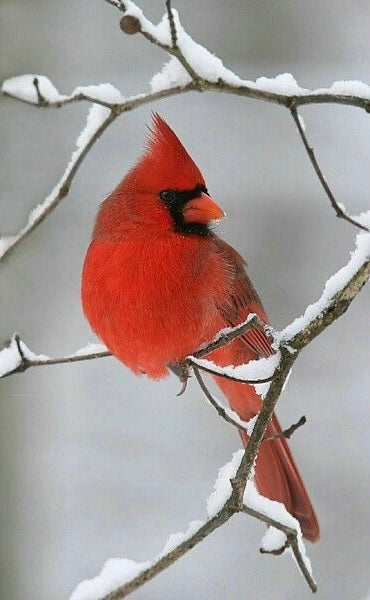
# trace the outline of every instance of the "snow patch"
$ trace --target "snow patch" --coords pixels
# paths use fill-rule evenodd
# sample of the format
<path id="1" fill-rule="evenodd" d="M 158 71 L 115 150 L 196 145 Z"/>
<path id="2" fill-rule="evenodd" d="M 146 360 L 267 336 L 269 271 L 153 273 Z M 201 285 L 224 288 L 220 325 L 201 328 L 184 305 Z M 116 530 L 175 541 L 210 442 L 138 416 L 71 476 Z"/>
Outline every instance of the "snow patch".
<path id="1" fill-rule="evenodd" d="M 39 90 L 44 99 L 49 102 L 56 102 L 64 100 L 68 97 L 67 96 L 61 95 L 49 78 L 43 75 L 31 74 L 23 74 L 25 75 L 15 76 L 4 81 L 2 85 L 2 92 L 21 100 L 38 104 L 38 97 L 36 88 L 34 84 L 35 77 L 36 79 L 37 77 Z"/>
<path id="2" fill-rule="evenodd" d="M 22 362 L 22 358 L 19 353 L 18 347 L 14 336 L 13 336 L 8 346 L 7 346 L 0 350 L 0 378 L 9 373 L 15 370 Z"/>
<path id="3" fill-rule="evenodd" d="M 296 530 L 297 534 L 297 538 L 298 548 L 307 569 L 312 577 L 312 570 L 311 563 L 306 553 L 299 522 L 288 512 L 283 504 L 276 501 L 271 500 L 260 495 L 253 481 L 248 479 L 245 491 L 243 501 L 245 505 L 286 526 Z M 281 548 L 282 544 L 276 533 L 273 532 L 268 534 L 266 539 L 266 533 L 262 541 L 262 547 L 267 550 L 269 549 L 275 549 L 274 543 L 280 544 L 277 548 Z"/>
<path id="4" fill-rule="evenodd" d="M 279 351 L 269 357 L 250 361 L 246 364 L 236 366 L 230 365 L 222 367 L 207 359 L 202 359 L 191 356 L 189 357 L 193 363 L 201 367 L 212 370 L 216 374 L 223 374 L 243 380 L 257 380 L 269 378 L 274 374 L 275 370 L 279 363 L 280 359 L 280 353 Z"/>
<path id="5" fill-rule="evenodd" d="M 124 102 L 125 100 L 124 96 L 122 96 L 121 92 L 110 83 L 101 83 L 103 84 L 84 86 L 79 86 L 74 89 L 69 98 L 75 97 L 81 94 L 88 96 L 93 100 L 97 100 L 105 102 L 112 104 L 116 104 Z"/>
<path id="6" fill-rule="evenodd" d="M 154 93 L 177 86 L 186 86 L 191 80 L 190 76 L 175 56 L 170 58 L 169 62 L 165 63 L 161 71 L 153 76 L 150 82 L 151 91 Z"/>
<path id="7" fill-rule="evenodd" d="M 107 352 L 107 348 L 103 344 L 93 343 L 88 343 L 87 345 L 75 351 L 73 354 L 69 355 L 69 358 L 71 358 L 79 356 L 86 356 L 98 354 L 102 353 Z"/>
<path id="8" fill-rule="evenodd" d="M 137 576 L 144 570 L 151 566 L 150 561 L 139 563 L 127 558 L 111 558 L 104 565 L 100 574 L 92 579 L 83 581 L 79 584 L 72 594 L 69 600 L 99 600 L 114 590 L 123 585 Z"/>
<path id="9" fill-rule="evenodd" d="M 233 454 L 232 460 L 221 467 L 217 478 L 214 484 L 214 490 L 207 500 L 207 514 L 208 518 L 213 518 L 223 507 L 226 502 L 230 497 L 232 492 L 232 487 L 230 481 L 236 474 L 245 451 L 241 449 Z"/>

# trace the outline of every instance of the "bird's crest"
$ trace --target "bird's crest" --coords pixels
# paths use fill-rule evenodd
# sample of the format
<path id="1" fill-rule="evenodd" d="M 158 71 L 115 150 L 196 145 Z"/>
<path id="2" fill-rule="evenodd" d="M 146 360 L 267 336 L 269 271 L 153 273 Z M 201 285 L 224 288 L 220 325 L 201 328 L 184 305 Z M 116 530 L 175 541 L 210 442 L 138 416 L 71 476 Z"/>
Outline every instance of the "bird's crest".
<path id="1" fill-rule="evenodd" d="M 142 179 L 146 186 L 155 192 L 165 188 L 185 190 L 192 189 L 199 184 L 204 186 L 204 179 L 199 169 L 190 156 L 176 135 L 173 131 L 160 115 L 153 113 L 152 120 L 152 124 L 149 128 L 149 134 L 145 153 L 131 173 L 135 176 L 137 186 L 138 178 Z"/>

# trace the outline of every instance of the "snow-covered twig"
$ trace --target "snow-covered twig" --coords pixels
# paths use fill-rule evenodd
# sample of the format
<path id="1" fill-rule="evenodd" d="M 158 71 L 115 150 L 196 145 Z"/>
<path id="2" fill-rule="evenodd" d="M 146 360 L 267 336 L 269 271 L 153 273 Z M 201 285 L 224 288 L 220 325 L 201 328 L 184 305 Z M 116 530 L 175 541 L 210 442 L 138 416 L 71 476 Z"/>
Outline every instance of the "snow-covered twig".
<path id="1" fill-rule="evenodd" d="M 111 355 L 104 347 L 92 344 L 78 350 L 74 353 L 65 357 L 51 358 L 44 355 L 37 355 L 32 352 L 20 338 L 18 334 L 13 334 L 10 344 L 0 352 L 0 377 L 4 377 L 23 372 L 29 368 L 34 367 L 53 365 L 70 362 L 76 362 L 109 356 Z M 192 357 L 188 357 L 184 363 L 184 368 L 186 369 L 193 364 L 206 371 L 222 376 L 222 371 L 217 371 L 217 366 L 212 367 L 213 363 L 209 362 L 210 367 L 202 363 L 201 358 L 219 348 L 228 344 L 254 327 L 258 326 L 263 327 L 265 331 L 271 335 L 271 328 L 267 326 L 256 315 L 250 314 L 246 321 L 234 327 L 228 327 L 219 332 L 213 341 L 196 351 Z M 250 382 L 254 383 L 258 383 L 271 380 L 273 376 L 274 365 L 271 365 L 272 372 L 271 376 L 261 379 L 253 378 L 253 374 L 260 372 L 255 367 L 258 361 L 252 361 L 256 364 L 250 365 L 249 370 L 252 376 L 249 380 L 245 375 L 248 371 L 248 367 L 244 369 L 244 373 L 241 372 L 240 378 L 228 376 L 234 380 L 246 383 Z M 10 348 L 13 356 L 12 363 L 4 355 L 8 356 Z"/>
<path id="2" fill-rule="evenodd" d="M 106 350 L 104 346 L 99 344 L 89 344 L 70 355 L 57 358 L 52 358 L 42 354 L 36 354 L 30 350 L 24 342 L 20 338 L 18 334 L 14 334 L 9 343 L 0 352 L 0 378 L 4 378 L 15 374 L 22 373 L 30 368 L 44 366 L 84 361 L 111 356 L 110 352 Z"/>
<path id="3" fill-rule="evenodd" d="M 208 388 L 205 384 L 203 379 L 200 374 L 198 367 L 194 365 L 193 370 L 196 378 L 201 389 L 210 403 L 216 410 L 219 416 L 227 422 L 233 425 L 239 430 L 244 432 L 249 436 L 253 430 L 253 428 L 255 421 L 255 417 L 248 422 L 242 421 L 238 415 L 228 407 L 222 406 L 211 393 Z"/>
<path id="4" fill-rule="evenodd" d="M 258 519 L 271 527 L 262 539 L 262 550 L 266 550 L 278 546 L 281 551 L 290 546 L 297 560 L 297 564 L 312 591 L 316 591 L 316 584 L 312 577 L 310 562 L 307 558 L 299 525 L 296 519 L 288 513 L 283 505 L 260 496 L 251 480 L 240 497 L 235 484 L 239 477 L 238 467 L 246 450 L 239 450 L 233 456 L 232 460 L 221 468 L 212 493 L 207 500 L 207 519 L 203 521 L 192 521 L 185 533 L 177 533 L 170 536 L 164 548 L 157 557 L 150 561 L 138 563 L 130 559 L 110 559 L 104 566 L 100 574 L 95 578 L 81 582 L 72 594 L 69 600 L 119 600 L 126 597 L 167 568 L 229 520 L 236 513 L 243 512 Z M 276 529 L 284 534 L 276 539 Z"/>
<path id="5" fill-rule="evenodd" d="M 151 80 L 151 92 L 126 99 L 110 85 L 77 88 L 70 96 L 61 96 L 47 78 L 32 75 L 9 79 L 3 84 L 3 92 L 21 101 L 41 107 L 58 107 L 80 100 L 94 102 L 88 117 L 88 123 L 77 141 L 77 147 L 62 178 L 50 196 L 32 213 L 26 226 L 19 234 L 0 240 L 0 257 L 9 251 L 36 227 L 66 194 L 79 165 L 99 136 L 119 114 L 158 99 L 190 91 L 217 91 L 275 103 L 288 108 L 296 122 L 307 152 L 309 145 L 298 117 L 297 107 L 308 104 L 329 103 L 357 106 L 370 112 L 370 87 L 360 82 L 337 82 L 329 88 L 311 91 L 300 87 L 290 74 L 280 75 L 273 79 L 261 77 L 255 82 L 242 79 L 225 67 L 217 57 L 191 39 L 182 27 L 176 11 L 172 9 L 170 0 L 166 1 L 167 12 L 159 25 L 153 25 L 132 1 L 105 0 L 125 13 L 123 19 L 130 17 L 136 28 L 150 41 L 171 54 L 170 62 Z M 262 406 L 251 427 L 245 427 L 250 439 L 246 448 L 227 470 L 227 478 L 223 490 L 210 504 L 206 523 L 192 523 L 185 535 L 172 537 L 161 554 L 153 562 L 137 564 L 127 560 L 122 564 L 111 562 L 111 567 L 90 585 L 81 584 L 73 595 L 73 600 L 100 598 L 115 600 L 126 596 L 170 565 L 238 512 L 247 512 L 283 532 L 312 591 L 316 589 L 304 551 L 299 525 L 285 517 L 277 519 L 270 503 L 263 511 L 257 508 L 262 502 L 253 503 L 251 495 L 253 467 L 261 444 L 270 438 L 266 436 L 266 430 L 291 369 L 301 350 L 335 320 L 344 313 L 370 276 L 370 234 L 362 233 L 357 236 L 357 247 L 347 266 L 329 279 L 320 300 L 308 307 L 304 315 L 274 337 L 276 353 L 270 360 L 273 376 L 257 379 L 264 382 Z M 14 337 L 9 347 L 2 351 L 0 359 L 0 376 L 23 371 L 29 367 L 88 359 L 109 355 L 104 349 L 84 352 L 58 359 L 33 355 L 18 337 Z M 223 367 L 216 371 L 201 358 L 216 348 L 213 344 L 211 351 L 208 347 L 193 358 L 197 374 L 201 366 L 218 375 L 229 376 L 231 367 Z M 370 226 L 370 214 L 352 220 L 364 230 Z M 285 547 L 285 542 L 278 547 L 265 539 L 262 549 L 276 552 Z M 254 374 L 263 366 L 262 360 L 248 366 Z M 224 409 L 230 423 L 240 429 L 242 425 Z M 232 341 L 226 335 L 217 347 Z M 314 166 L 318 166 L 314 154 L 309 153 Z M 108 583 L 104 578 L 108 570 L 111 578 Z M 334 209 L 341 208 L 334 198 Z M 252 327 L 251 322 L 241 326 Z M 235 377 L 236 367 L 230 376 Z M 123 575 L 119 570 L 123 566 Z"/>
<path id="6" fill-rule="evenodd" d="M 93 105 L 88 114 L 87 119 L 87 123 L 84 129 L 80 134 L 76 142 L 76 148 L 62 176 L 52 191 L 41 204 L 37 205 L 31 212 L 29 216 L 26 224 L 17 234 L 0 237 L 0 260 L 4 257 L 32 232 L 38 225 L 44 221 L 48 214 L 54 210 L 64 197 L 68 194 L 72 181 L 85 157 L 91 148 L 108 126 L 112 123 L 116 116 L 112 111 L 101 106 Z"/>
<path id="7" fill-rule="evenodd" d="M 89 86 L 82 88 L 78 88 L 69 96 L 61 95 L 55 87 L 45 76 L 24 75 L 6 80 L 2 87 L 4 93 L 26 103 L 42 107 L 59 107 L 67 103 L 83 99 L 94 102 L 89 111 L 86 125 L 77 138 L 76 147 L 62 177 L 45 200 L 34 208 L 29 215 L 26 225 L 16 234 L 0 237 L 0 261 L 33 231 L 37 228 L 68 194 L 73 180 L 80 166 L 88 153 L 106 129 L 121 113 L 165 97 L 180 93 L 187 90 L 180 86 L 148 94 L 143 94 L 127 98 L 124 102 L 115 102 L 122 99 L 120 92 L 109 84 L 102 84 L 98 86 Z M 191 88 L 192 84 L 186 87 Z M 106 98 L 110 98 L 109 103 Z"/>
<path id="8" fill-rule="evenodd" d="M 251 435 L 257 417 L 254 417 L 247 422 L 243 421 L 233 410 L 226 406 L 224 406 L 215 398 L 206 385 L 201 375 L 197 366 L 193 365 L 193 369 L 195 376 L 202 391 L 210 403 L 215 409 L 219 416 L 227 422 L 248 435 Z M 269 442 L 281 438 L 289 439 L 295 431 L 306 423 L 306 417 L 302 416 L 297 422 L 291 425 L 291 426 L 280 432 L 269 436 L 265 436 L 263 442 Z"/>
<path id="9" fill-rule="evenodd" d="M 189 358 L 201 359 L 219 348 L 229 344 L 235 339 L 243 335 L 252 329 L 258 327 L 264 330 L 273 342 L 273 332 L 272 328 L 261 320 L 255 313 L 251 313 L 244 322 L 241 323 L 234 327 L 229 327 L 224 329 L 218 333 L 214 340 L 194 353 L 192 357 Z"/>
<path id="10" fill-rule="evenodd" d="M 324 190 L 330 201 L 331 205 L 335 211 L 338 218 L 342 218 L 357 227 L 365 231 L 369 231 L 368 228 L 346 213 L 336 200 L 334 195 L 327 182 L 319 165 L 313 148 L 309 143 L 305 130 L 296 107 L 293 103 L 290 108 L 291 113 L 296 125 L 304 146 L 308 155 L 315 172 Z"/>

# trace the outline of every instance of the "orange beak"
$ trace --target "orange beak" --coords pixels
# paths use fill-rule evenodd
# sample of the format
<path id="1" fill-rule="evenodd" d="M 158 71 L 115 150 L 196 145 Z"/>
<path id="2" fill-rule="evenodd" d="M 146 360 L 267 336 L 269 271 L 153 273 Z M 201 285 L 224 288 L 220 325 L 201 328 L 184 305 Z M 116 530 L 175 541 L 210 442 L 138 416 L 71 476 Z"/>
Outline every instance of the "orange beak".
<path id="1" fill-rule="evenodd" d="M 218 220 L 224 217 L 225 213 L 213 199 L 205 193 L 202 192 L 200 196 L 186 203 L 183 212 L 183 218 L 185 223 L 200 223 L 205 224 L 213 220 Z"/>

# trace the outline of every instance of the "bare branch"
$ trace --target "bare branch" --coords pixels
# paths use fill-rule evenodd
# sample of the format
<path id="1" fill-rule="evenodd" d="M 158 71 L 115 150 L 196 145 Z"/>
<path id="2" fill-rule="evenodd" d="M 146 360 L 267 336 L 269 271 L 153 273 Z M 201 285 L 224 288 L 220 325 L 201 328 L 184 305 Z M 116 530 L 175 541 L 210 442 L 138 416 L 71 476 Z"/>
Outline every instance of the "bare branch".
<path id="1" fill-rule="evenodd" d="M 244 504 L 242 509 L 244 513 L 254 517 L 270 526 L 281 531 L 286 535 L 287 541 L 285 545 L 281 549 L 268 552 L 261 548 L 260 553 L 270 553 L 276 555 L 282 554 L 288 546 L 291 547 L 293 553 L 296 559 L 298 566 L 302 573 L 312 592 L 317 592 L 317 585 L 307 567 L 298 546 L 298 535 L 296 530 L 268 516 L 245 505 Z"/>
<path id="2" fill-rule="evenodd" d="M 200 349 L 193 354 L 193 357 L 199 359 L 204 357 L 221 347 L 229 344 L 237 338 L 243 335 L 252 329 L 258 327 L 262 329 L 272 338 L 272 328 L 265 323 L 255 314 L 251 313 L 245 321 L 238 325 L 232 328 L 229 328 L 219 333 L 213 341 L 203 348 Z"/>
<path id="3" fill-rule="evenodd" d="M 193 535 L 169 552 L 154 562 L 149 568 L 145 569 L 137 576 L 108 594 L 101 598 L 101 600 L 119 600 L 126 597 L 152 579 L 161 572 L 168 568 L 207 537 L 214 531 L 226 523 L 234 513 L 226 505 L 218 515 L 209 520 Z"/>
<path id="4" fill-rule="evenodd" d="M 80 151 L 75 151 L 74 156 L 62 177 L 52 193 L 44 202 L 41 207 L 37 207 L 31 213 L 27 223 L 17 234 L 0 239 L 0 261 L 44 221 L 49 214 L 55 209 L 64 197 L 68 195 L 71 184 L 82 162 L 90 150 L 108 126 L 114 121 L 117 116 L 113 111 L 110 111 L 107 117 L 104 119 L 85 145 Z M 34 212 L 36 209 L 36 217 Z"/>
<path id="5" fill-rule="evenodd" d="M 16 234 L 9 236 L 0 237 L 0 261 L 8 254 L 45 220 L 48 215 L 57 207 L 63 198 L 67 196 L 74 178 L 81 164 L 91 149 L 111 123 L 121 114 L 128 111 L 156 100 L 178 94 L 192 89 L 193 84 L 189 84 L 188 86 L 184 87 L 171 88 L 150 94 L 136 96 L 129 98 L 123 103 L 119 105 L 112 104 L 111 109 L 108 115 L 86 144 L 80 153 L 76 153 L 74 162 L 71 161 L 64 174 L 55 188 L 53 189 L 58 191 L 50 202 L 50 196 L 46 199 L 41 207 L 37 207 L 37 215 L 34 219 L 32 211 L 27 224 Z M 64 101 L 58 102 L 50 102 L 45 100 L 42 104 L 37 104 L 36 106 L 58 107 L 69 102 L 78 101 L 80 94 Z M 94 104 L 99 104 L 107 107 L 107 103 L 93 99 Z M 26 103 L 35 105 L 33 102 L 25 101 Z M 83 95 L 85 99 L 89 99 Z"/>
<path id="6" fill-rule="evenodd" d="M 160 556 L 137 576 L 106 595 L 103 600 L 117 600 L 126 596 L 168 567 L 238 512 L 245 512 L 284 532 L 300 568 L 312 591 L 316 591 L 316 585 L 309 572 L 299 545 L 300 539 L 297 531 L 245 505 L 244 498 L 247 482 L 251 478 L 256 458 L 261 444 L 279 437 L 288 437 L 306 421 L 304 417 L 280 434 L 266 437 L 266 431 L 271 420 L 275 407 L 291 369 L 301 350 L 345 312 L 353 300 L 370 277 L 370 256 L 360 253 L 351 264 L 350 276 L 343 279 L 324 305 L 319 302 L 316 313 L 310 306 L 310 316 L 297 331 L 293 327 L 277 338 L 280 351 L 280 360 L 272 377 L 256 380 L 251 383 L 271 382 L 251 431 L 248 425 L 239 422 L 217 403 L 206 386 L 199 372 L 201 368 L 218 376 L 226 376 L 237 381 L 241 380 L 199 364 L 197 360 L 238 337 L 253 327 L 267 327 L 256 316 L 226 333 L 222 333 L 216 340 L 187 359 L 187 364 L 192 365 L 196 377 L 203 391 L 220 416 L 231 424 L 249 435 L 249 441 L 231 483 L 232 489 L 229 497 L 216 515 L 211 517 L 192 534 L 171 550 Z M 166 44 L 155 37 L 156 30 L 149 21 L 147 29 L 141 25 L 140 30 L 144 37 L 178 59 L 192 80 L 188 84 L 130 98 L 121 102 L 108 102 L 81 92 L 59 100 L 50 101 L 40 89 L 40 81 L 36 76 L 33 81 L 36 92 L 37 102 L 31 102 L 22 98 L 17 98 L 39 107 L 58 107 L 77 101 L 88 100 L 108 108 L 108 114 L 78 155 L 59 183 L 55 197 L 43 205 L 20 233 L 2 241 L 3 257 L 42 222 L 68 192 L 77 170 L 92 146 L 107 127 L 122 113 L 158 99 L 191 91 L 216 91 L 271 102 L 288 108 L 295 121 L 302 140 L 319 179 L 337 215 L 362 229 L 368 229 L 343 211 L 329 188 L 298 117 L 297 107 L 308 104 L 334 103 L 356 106 L 370 112 L 370 100 L 353 95 L 346 95 L 317 90 L 310 94 L 306 92 L 287 95 L 260 89 L 252 82 L 220 77 L 215 81 L 210 81 L 198 75 L 196 66 L 189 63 L 180 47 L 184 34 L 170 0 L 166 0 L 167 13 L 171 43 Z M 107 351 L 74 355 L 60 358 L 37 357 L 27 352 L 19 337 L 14 336 L 15 352 L 15 368 L 3 376 L 21 372 L 31 367 L 79 361 L 110 355 Z M 109 4 L 125 12 L 125 2 L 118 0 L 104 0 Z"/>
<path id="7" fill-rule="evenodd" d="M 268 442 L 281 438 L 291 439 L 290 438 L 296 430 L 305 424 L 307 420 L 305 416 L 303 415 L 298 421 L 287 428 L 278 433 L 274 434 L 270 436 L 264 437 L 263 442 Z"/>
<path id="8" fill-rule="evenodd" d="M 171 4 L 171 0 L 166 0 L 166 3 L 165 1 L 167 11 L 169 24 L 171 33 L 172 48 L 174 49 L 177 48 L 177 34 L 176 27 L 172 10 Z"/>
<path id="9" fill-rule="evenodd" d="M 219 416 L 223 419 L 230 424 L 234 426 L 239 430 L 245 432 L 249 437 L 252 428 L 248 427 L 248 423 L 243 424 L 242 420 L 231 417 L 225 409 L 225 408 L 220 405 L 208 389 L 203 379 L 200 374 L 199 370 L 197 366 L 193 365 L 194 373 L 199 385 L 206 397 L 210 403 L 216 410 Z"/>
<path id="10" fill-rule="evenodd" d="M 332 206 L 335 211 L 338 218 L 342 218 L 350 223 L 363 230 L 368 231 L 370 230 L 347 214 L 338 203 L 333 194 L 324 176 L 316 158 L 313 147 L 309 143 L 297 111 L 296 105 L 294 102 L 290 108 L 291 113 L 296 125 L 301 138 L 314 170 L 321 184 L 329 199 Z"/>
<path id="11" fill-rule="evenodd" d="M 39 86 L 39 82 L 37 77 L 35 77 L 33 81 L 34 86 L 36 90 L 38 100 L 38 104 L 41 106 L 47 106 L 47 102 L 42 94 L 41 94 Z"/>

